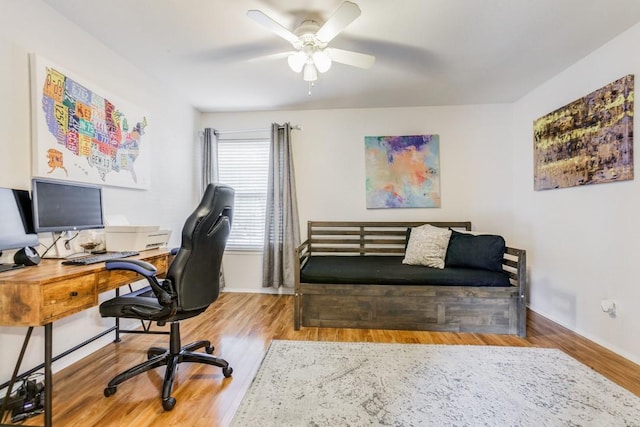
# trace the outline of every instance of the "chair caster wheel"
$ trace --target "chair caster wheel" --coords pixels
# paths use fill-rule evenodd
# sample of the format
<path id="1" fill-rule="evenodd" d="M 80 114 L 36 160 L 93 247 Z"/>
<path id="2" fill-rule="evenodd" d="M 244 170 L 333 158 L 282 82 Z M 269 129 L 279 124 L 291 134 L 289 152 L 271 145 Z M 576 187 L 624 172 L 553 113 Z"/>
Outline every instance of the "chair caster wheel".
<path id="1" fill-rule="evenodd" d="M 227 378 L 231 376 L 233 371 L 233 368 L 231 367 L 227 367 L 222 369 L 222 372 L 225 378 Z"/>
<path id="2" fill-rule="evenodd" d="M 212 354 L 214 351 L 214 347 L 212 346 L 207 346 L 206 345 L 205 350 L 207 354 Z"/>
<path id="3" fill-rule="evenodd" d="M 176 403 L 176 399 L 172 397 L 170 397 L 165 400 L 162 401 L 162 405 L 165 411 L 171 411 L 174 407 Z"/>
<path id="4" fill-rule="evenodd" d="M 112 386 L 104 389 L 104 395 L 105 397 L 109 397 L 114 394 L 115 394 L 117 390 L 116 386 Z"/>
<path id="5" fill-rule="evenodd" d="M 165 354 L 167 351 L 166 349 L 158 347 L 152 347 L 147 350 L 147 360 L 150 360 L 155 357 L 158 356 Z"/>

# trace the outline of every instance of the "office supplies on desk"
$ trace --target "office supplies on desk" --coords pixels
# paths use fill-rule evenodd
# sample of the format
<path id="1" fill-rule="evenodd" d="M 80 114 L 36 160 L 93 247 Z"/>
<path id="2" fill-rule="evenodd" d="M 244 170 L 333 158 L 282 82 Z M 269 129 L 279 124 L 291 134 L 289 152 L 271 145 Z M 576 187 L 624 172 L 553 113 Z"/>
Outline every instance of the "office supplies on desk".
<path id="1" fill-rule="evenodd" d="M 38 253 L 34 248 L 28 246 L 21 249 L 16 252 L 14 256 L 14 263 L 21 264 L 27 266 L 32 266 L 40 264 L 41 259 Z"/>
<path id="2" fill-rule="evenodd" d="M 62 261 L 62 265 L 86 265 L 98 263 L 105 262 L 109 260 L 125 258 L 133 256 L 139 255 L 139 251 L 121 251 L 117 252 L 108 252 L 100 254 L 96 254 L 92 255 L 69 259 Z"/>

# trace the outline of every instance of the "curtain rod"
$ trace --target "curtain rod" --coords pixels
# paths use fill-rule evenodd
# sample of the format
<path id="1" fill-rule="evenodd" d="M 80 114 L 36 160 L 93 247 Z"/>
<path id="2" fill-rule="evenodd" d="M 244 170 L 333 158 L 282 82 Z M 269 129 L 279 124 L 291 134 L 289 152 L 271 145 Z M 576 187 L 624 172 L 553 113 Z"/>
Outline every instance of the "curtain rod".
<path id="1" fill-rule="evenodd" d="M 272 129 L 270 128 L 262 128 L 260 129 L 255 129 L 233 130 L 225 130 L 227 131 L 215 130 L 214 134 L 215 133 L 216 135 L 227 134 L 243 133 L 264 132 L 269 131 Z M 302 130 L 302 126 L 298 125 L 292 125 L 291 128 L 293 130 Z M 284 126 L 280 126 L 281 129 Z"/>

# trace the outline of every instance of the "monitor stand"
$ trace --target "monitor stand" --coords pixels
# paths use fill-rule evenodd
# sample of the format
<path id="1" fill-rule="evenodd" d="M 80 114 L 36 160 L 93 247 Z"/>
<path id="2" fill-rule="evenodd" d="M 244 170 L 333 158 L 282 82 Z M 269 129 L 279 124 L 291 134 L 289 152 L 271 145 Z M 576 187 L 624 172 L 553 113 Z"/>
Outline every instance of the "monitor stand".
<path id="1" fill-rule="evenodd" d="M 0 273 L 7 271 L 11 271 L 17 269 L 19 269 L 25 267 L 25 265 L 23 264 L 11 264 L 7 263 L 9 264 L 0 264 Z"/>
<path id="2" fill-rule="evenodd" d="M 65 248 L 64 244 L 66 232 L 52 232 L 52 241 L 55 242 L 55 246 L 50 249 L 43 258 L 52 259 L 64 259 L 68 256 L 74 252 L 69 249 Z"/>

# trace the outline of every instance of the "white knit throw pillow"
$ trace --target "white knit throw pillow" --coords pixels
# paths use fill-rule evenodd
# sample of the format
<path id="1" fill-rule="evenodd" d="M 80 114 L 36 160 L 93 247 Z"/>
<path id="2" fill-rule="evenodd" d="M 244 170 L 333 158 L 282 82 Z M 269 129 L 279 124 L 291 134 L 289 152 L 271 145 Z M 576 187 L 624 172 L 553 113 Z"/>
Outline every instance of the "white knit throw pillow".
<path id="1" fill-rule="evenodd" d="M 425 225 L 418 227 L 412 229 L 409 241 L 406 248 L 405 257 L 402 262 L 411 265 L 420 265 L 442 269 L 444 268 L 447 249 L 452 232 L 450 230 L 425 224 Z"/>

